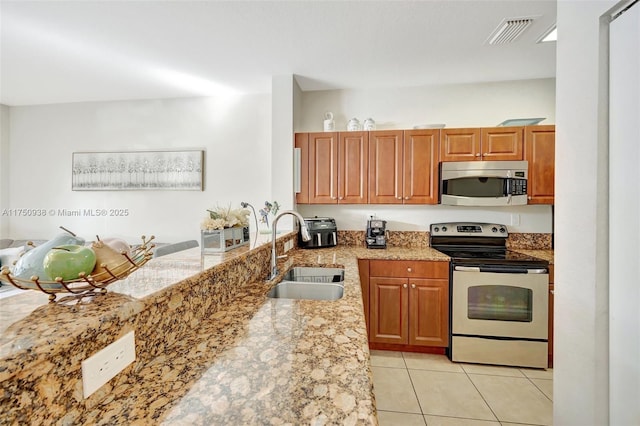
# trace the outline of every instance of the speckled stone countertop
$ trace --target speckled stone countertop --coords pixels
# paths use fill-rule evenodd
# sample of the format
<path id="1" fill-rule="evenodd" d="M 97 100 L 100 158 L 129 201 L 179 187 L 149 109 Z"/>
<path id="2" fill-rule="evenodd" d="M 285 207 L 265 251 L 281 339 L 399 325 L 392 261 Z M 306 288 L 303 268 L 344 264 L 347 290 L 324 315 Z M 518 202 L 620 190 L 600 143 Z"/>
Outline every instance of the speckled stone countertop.
<path id="1" fill-rule="evenodd" d="M 275 283 L 262 280 L 268 270 L 269 246 L 212 259 L 192 250 L 152 260 L 124 281 L 111 285 L 107 295 L 48 304 L 46 295 L 33 291 L 0 300 L 0 379 L 2 387 L 0 424 L 25 423 L 97 424 L 342 424 L 377 424 L 365 325 L 356 259 L 396 259 L 448 261 L 448 257 L 430 248 L 391 248 L 379 250 L 345 246 L 316 250 L 293 250 L 279 263 L 282 274 L 293 265 L 345 267 L 345 296 L 337 301 L 270 299 L 265 294 Z M 136 333 L 136 361 L 86 400 L 82 395 L 80 361 L 133 329 Z M 280 254 L 283 242 L 293 234 L 278 239 Z"/>
<path id="2" fill-rule="evenodd" d="M 538 258 L 549 262 L 549 264 L 554 264 L 554 251 L 551 249 L 540 249 L 536 250 L 526 249 L 514 249 L 514 251 Z"/>

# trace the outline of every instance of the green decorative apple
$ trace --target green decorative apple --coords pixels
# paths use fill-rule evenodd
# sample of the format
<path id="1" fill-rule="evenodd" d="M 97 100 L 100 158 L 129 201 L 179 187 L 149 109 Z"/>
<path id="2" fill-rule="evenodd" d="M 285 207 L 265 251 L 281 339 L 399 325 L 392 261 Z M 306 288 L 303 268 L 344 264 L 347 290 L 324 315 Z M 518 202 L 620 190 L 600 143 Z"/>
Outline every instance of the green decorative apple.
<path id="1" fill-rule="evenodd" d="M 83 245 L 85 240 L 68 231 L 58 235 L 52 239 L 30 250 L 19 258 L 12 270 L 12 275 L 19 278 L 29 280 L 33 276 L 37 276 L 42 280 L 46 280 L 47 276 L 43 268 L 43 263 L 45 255 L 54 247 L 71 244 L 74 245 Z"/>
<path id="2" fill-rule="evenodd" d="M 62 245 L 51 249 L 44 257 L 43 266 L 45 272 L 52 281 L 59 277 L 66 281 L 78 279 L 81 272 L 88 276 L 94 268 L 96 263 L 96 256 L 93 250 L 89 247 L 78 245 Z"/>

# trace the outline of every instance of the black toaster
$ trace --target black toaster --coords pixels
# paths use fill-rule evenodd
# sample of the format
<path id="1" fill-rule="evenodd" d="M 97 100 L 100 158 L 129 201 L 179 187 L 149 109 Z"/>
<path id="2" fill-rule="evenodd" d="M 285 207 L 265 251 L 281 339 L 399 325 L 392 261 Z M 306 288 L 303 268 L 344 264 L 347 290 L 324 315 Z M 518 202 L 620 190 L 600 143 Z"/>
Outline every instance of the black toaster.
<path id="1" fill-rule="evenodd" d="M 333 247 L 337 245 L 337 229 L 335 221 L 332 217 L 316 217 L 310 218 L 304 218 L 306 226 L 308 227 L 311 238 L 310 241 L 302 241 L 301 234 L 298 232 L 298 246 L 302 248 L 314 248 Z"/>

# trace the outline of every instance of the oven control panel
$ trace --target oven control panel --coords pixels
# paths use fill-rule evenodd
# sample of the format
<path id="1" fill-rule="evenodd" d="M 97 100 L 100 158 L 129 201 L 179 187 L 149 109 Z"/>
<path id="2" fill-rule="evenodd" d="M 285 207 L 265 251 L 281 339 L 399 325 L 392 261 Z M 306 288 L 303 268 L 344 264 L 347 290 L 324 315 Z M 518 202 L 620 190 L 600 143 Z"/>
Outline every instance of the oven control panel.
<path id="1" fill-rule="evenodd" d="M 430 225 L 430 231 L 432 236 L 463 236 L 486 237 L 507 237 L 508 233 L 506 225 L 501 224 L 481 223 L 457 222 L 449 222 L 447 223 L 438 223 Z"/>

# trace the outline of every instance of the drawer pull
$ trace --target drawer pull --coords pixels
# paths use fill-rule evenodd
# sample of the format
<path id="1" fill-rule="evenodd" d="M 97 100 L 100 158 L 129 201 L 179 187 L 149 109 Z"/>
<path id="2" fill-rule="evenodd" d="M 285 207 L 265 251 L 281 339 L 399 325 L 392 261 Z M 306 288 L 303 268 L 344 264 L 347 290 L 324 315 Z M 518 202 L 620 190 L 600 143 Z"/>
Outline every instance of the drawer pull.
<path id="1" fill-rule="evenodd" d="M 407 270 L 408 272 L 412 272 L 412 268 L 408 267 L 410 268 L 407 268 Z"/>
<path id="2" fill-rule="evenodd" d="M 414 285 L 413 283 L 411 286 L 412 289 L 415 289 L 416 287 L 415 283 Z"/>
<path id="3" fill-rule="evenodd" d="M 403 284 L 403 288 L 407 288 L 407 284 Z"/>

